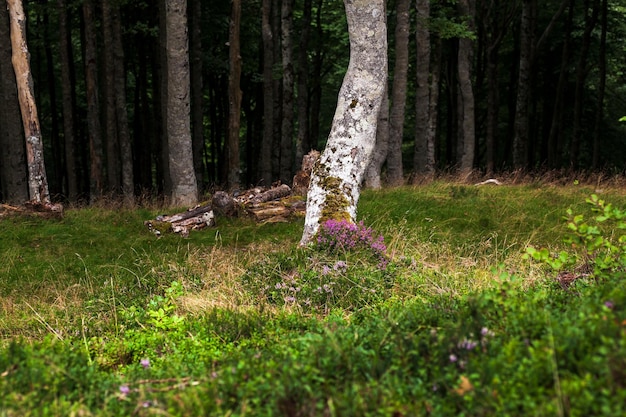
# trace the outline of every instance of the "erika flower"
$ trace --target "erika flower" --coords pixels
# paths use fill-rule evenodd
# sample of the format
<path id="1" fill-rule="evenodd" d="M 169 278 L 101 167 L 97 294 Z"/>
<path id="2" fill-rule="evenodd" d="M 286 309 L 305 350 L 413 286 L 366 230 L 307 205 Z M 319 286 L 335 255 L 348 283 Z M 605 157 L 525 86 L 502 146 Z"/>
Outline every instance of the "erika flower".
<path id="1" fill-rule="evenodd" d="M 379 260 L 378 268 L 385 269 L 388 262 L 386 255 L 386 247 L 383 237 L 375 234 L 371 228 L 365 226 L 362 221 L 356 224 L 345 220 L 327 220 L 321 224 L 317 235 L 316 242 L 318 248 L 333 251 L 365 250 L 371 252 L 373 256 Z M 336 264 L 335 270 L 338 269 Z"/>
<path id="2" fill-rule="evenodd" d="M 122 395 L 126 395 L 130 393 L 130 389 L 128 385 L 121 385 L 119 388 L 119 390 Z"/>
<path id="3" fill-rule="evenodd" d="M 150 363 L 149 359 L 145 358 L 140 361 L 141 366 L 145 369 L 149 368 L 150 367 Z"/>

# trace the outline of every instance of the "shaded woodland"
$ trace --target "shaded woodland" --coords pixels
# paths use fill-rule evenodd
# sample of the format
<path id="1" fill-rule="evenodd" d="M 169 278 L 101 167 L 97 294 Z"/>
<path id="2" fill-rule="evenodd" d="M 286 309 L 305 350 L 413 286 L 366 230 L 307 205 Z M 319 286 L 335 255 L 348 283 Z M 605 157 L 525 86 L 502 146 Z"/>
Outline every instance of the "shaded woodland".
<path id="1" fill-rule="evenodd" d="M 236 189 L 281 182 L 289 185 L 306 152 L 324 147 L 335 110 L 338 91 L 348 64 L 348 34 L 342 2 L 323 0 L 157 0 L 24 0 L 30 61 L 45 157 L 48 184 L 53 201 L 92 201 L 104 196 L 133 200 L 137 196 L 171 196 L 173 187 L 197 188 L 199 197 L 214 189 Z M 626 115 L 625 55 L 626 0 L 391 0 L 387 2 L 389 58 L 388 102 L 380 112 L 375 155 L 365 180 L 370 187 L 420 181 L 443 171 L 495 173 L 514 170 L 605 170 L 618 173 L 625 169 L 626 127 L 619 119 Z M 11 57 L 9 18 L 6 8 L 0 8 L 0 201 L 21 203 L 29 199 L 24 136 Z M 172 98 L 187 97 L 185 104 L 172 107 Z M 181 20 L 171 20 L 176 10 L 185 12 Z M 181 81 L 177 91 L 172 81 Z M 173 201 L 184 205 L 192 200 Z"/>

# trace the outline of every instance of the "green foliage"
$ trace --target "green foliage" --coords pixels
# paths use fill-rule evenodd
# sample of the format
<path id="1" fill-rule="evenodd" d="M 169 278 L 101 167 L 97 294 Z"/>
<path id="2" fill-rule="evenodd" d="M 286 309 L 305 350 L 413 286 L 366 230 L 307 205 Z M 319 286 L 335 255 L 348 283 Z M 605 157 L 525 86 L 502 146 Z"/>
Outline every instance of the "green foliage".
<path id="1" fill-rule="evenodd" d="M 586 201 L 590 208 L 592 215 L 588 221 L 583 214 L 575 214 L 572 209 L 567 209 L 567 226 L 569 234 L 564 241 L 571 248 L 567 251 L 561 251 L 554 256 L 545 248 L 538 250 L 533 247 L 527 249 L 527 255 L 538 261 L 545 263 L 555 270 L 559 271 L 576 269 L 576 268 L 591 272 L 594 278 L 605 278 L 615 275 L 623 275 L 626 267 L 626 211 L 620 209 L 592 194 Z"/>
<path id="2" fill-rule="evenodd" d="M 278 226 L 274 237 L 245 223 L 231 223 L 231 236 L 217 243 L 214 233 L 190 235 L 184 251 L 171 235 L 155 240 L 146 230 L 136 231 L 114 214 L 101 215 L 90 235 L 75 235 L 67 250 L 68 239 L 52 239 L 53 234 L 67 237 L 76 222 L 95 213 L 71 213 L 71 218 L 55 223 L 39 222 L 35 239 L 48 242 L 45 253 L 31 252 L 40 258 L 28 282 L 9 282 L 17 292 L 22 289 L 47 335 L 23 329 L 15 293 L 1 297 L 0 415 L 15 416 L 205 415 L 312 416 L 316 415 L 385 416 L 410 415 L 586 415 L 613 416 L 626 414 L 626 295 L 622 259 L 623 211 L 593 195 L 582 205 L 584 186 L 539 192 L 533 187 L 466 188 L 437 184 L 426 187 L 363 193 L 361 213 L 386 235 L 390 264 L 381 270 L 377 259 L 360 250 L 295 249 L 294 226 Z M 211 267 L 197 250 L 210 246 L 212 253 L 231 256 L 247 251 L 255 256 L 228 285 L 242 284 L 253 305 L 218 305 L 197 310 L 185 308 L 191 297 L 207 297 L 208 278 L 197 271 Z M 33 288 L 45 258 L 62 272 L 75 258 L 56 259 L 66 251 L 81 249 L 84 264 L 77 279 L 65 274 L 58 284 L 57 301 L 62 292 L 89 283 L 94 290 L 76 293 L 81 306 L 68 304 L 72 315 L 58 316 L 34 300 L 43 296 Z M 521 260 L 521 246 L 536 237 L 539 241 L 566 240 L 561 268 L 583 264 L 599 266 L 591 272 L 602 279 L 581 279 L 564 289 L 532 264 Z M 102 238 L 116 248 L 100 247 L 105 256 L 118 256 L 118 265 L 134 268 L 128 278 L 99 267 L 85 242 Z M 510 242 L 503 247 L 494 241 L 479 252 L 465 249 L 485 239 L 480 227 L 466 229 L 482 217 L 490 217 L 490 227 Z M 15 250 L 11 234 L 21 235 L 30 222 L 17 219 L 0 230 L 8 239 L 0 240 L 3 255 Z M 289 242 L 273 252 L 257 246 L 285 235 Z M 461 267 L 459 257 L 486 258 L 485 266 Z M 460 282 L 482 280 L 483 268 L 488 268 L 488 283 L 478 287 Z M 568 228 L 559 227 L 561 213 L 569 206 Z M 247 247 L 232 237 L 252 231 Z M 212 252 L 226 241 L 232 252 Z M 155 256 L 154 250 L 173 250 L 171 256 Z M 445 275 L 455 283 L 448 285 L 436 280 Z M 132 251 L 122 244 L 134 235 Z M 592 215 L 576 215 L 586 205 Z M 543 227 L 542 235 L 523 228 Z M 615 192 L 610 199 L 623 202 L 623 196 Z M 550 251 L 536 250 L 552 262 Z M 437 243 L 428 241 L 436 226 Z M 118 240 L 107 236 L 117 228 Z M 316 291 L 325 285 L 333 291 Z"/>

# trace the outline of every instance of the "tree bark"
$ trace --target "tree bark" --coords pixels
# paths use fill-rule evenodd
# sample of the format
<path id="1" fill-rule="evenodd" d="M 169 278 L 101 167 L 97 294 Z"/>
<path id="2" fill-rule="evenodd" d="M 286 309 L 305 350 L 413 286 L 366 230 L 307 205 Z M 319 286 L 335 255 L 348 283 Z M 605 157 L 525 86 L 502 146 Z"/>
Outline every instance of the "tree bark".
<path id="1" fill-rule="evenodd" d="M 282 62 L 282 104 L 280 170 L 280 180 L 284 183 L 289 183 L 293 175 L 294 155 L 293 156 L 294 110 L 294 78 L 292 37 L 293 27 L 293 0 L 281 0 L 281 40 Z"/>
<path id="2" fill-rule="evenodd" d="M 370 162 L 375 143 L 378 117 L 387 82 L 387 41 L 385 4 L 384 0 L 344 0 L 347 18 L 350 43 L 350 56 L 349 65 L 340 90 L 336 110 L 327 144 L 319 162 L 314 168 L 308 195 L 304 230 L 300 245 L 307 245 L 316 234 L 321 222 L 330 219 L 343 219 L 355 222 L 362 179 Z"/>
<path id="3" fill-rule="evenodd" d="M 166 0 L 166 41 L 167 63 L 167 127 L 168 149 L 170 179 L 172 183 L 171 204 L 175 206 L 192 206 L 197 202 L 198 196 L 197 183 L 193 166 L 190 119 L 190 89 L 189 56 L 187 28 L 186 0 Z"/>
<path id="4" fill-rule="evenodd" d="M 387 159 L 388 161 L 390 128 L 389 119 L 389 103 L 388 94 L 386 88 L 378 117 L 378 122 L 376 134 L 376 142 L 370 163 L 365 175 L 365 185 L 370 188 L 374 189 L 378 189 L 382 188 L 381 173 L 383 165 Z"/>
<path id="5" fill-rule="evenodd" d="M 192 140 L 194 167 L 196 178 L 198 182 L 198 190 L 202 191 L 204 187 L 204 130 L 203 97 L 204 93 L 202 72 L 203 72 L 202 29 L 201 19 L 202 17 L 202 0 L 191 0 L 189 13 L 190 35 L 190 50 L 191 58 L 190 67 L 191 97 L 191 106 Z"/>
<path id="6" fill-rule="evenodd" d="M 523 0 L 522 7 L 520 30 L 520 45 L 519 72 L 517 86 L 517 95 L 515 111 L 514 136 L 512 149 L 513 155 L 513 168 L 520 169 L 526 168 L 528 159 L 529 123 L 530 85 L 530 79 L 532 52 L 534 20 L 532 14 L 532 4 L 534 0 Z"/>
<path id="7" fill-rule="evenodd" d="M 272 0 L 262 0 L 262 29 L 263 51 L 263 117 L 264 121 L 263 128 L 263 140 L 261 145 L 260 160 L 260 170 L 261 178 L 266 185 L 270 185 L 272 181 L 271 156 L 274 127 L 274 105 L 273 82 L 273 64 L 274 60 L 273 41 L 273 37 L 271 21 L 271 12 Z"/>
<path id="8" fill-rule="evenodd" d="M 67 23 L 67 13 L 65 0 L 57 0 L 57 8 L 59 16 L 59 49 L 61 72 L 61 78 L 63 125 L 65 152 L 68 200 L 72 201 L 76 200 L 78 192 L 76 169 L 76 161 L 75 157 L 76 153 L 74 129 L 74 117 L 75 109 L 73 97 L 73 85 L 70 73 L 70 40 L 69 31 Z"/>
<path id="9" fill-rule="evenodd" d="M 460 100 L 460 126 L 459 139 L 462 140 L 462 144 L 459 148 L 462 152 L 460 156 L 459 170 L 462 175 L 465 175 L 472 171 L 474 165 L 475 147 L 475 108 L 474 95 L 472 83 L 472 64 L 474 40 L 467 38 L 459 38 L 458 65 L 458 73 Z M 461 15 L 467 17 L 470 31 L 474 26 L 475 0 L 459 0 L 458 4 Z"/>
<path id="10" fill-rule="evenodd" d="M 98 67 L 96 41 L 94 16 L 95 14 L 93 0 L 86 0 L 83 4 L 83 16 L 85 31 L 85 78 L 87 110 L 87 126 L 89 146 L 90 161 L 89 165 L 90 177 L 90 199 L 93 201 L 102 195 L 104 184 L 103 161 L 103 149 L 101 125 L 100 120 L 100 107 L 98 81 Z"/>
<path id="11" fill-rule="evenodd" d="M 417 26 L 416 31 L 416 70 L 415 135 L 413 165 L 414 176 L 421 174 L 432 175 L 434 171 L 434 164 L 429 164 L 429 129 L 430 127 L 429 118 L 431 99 L 430 64 L 431 60 L 430 29 L 428 25 L 430 17 L 430 0 L 417 0 L 416 3 Z"/>
<path id="12" fill-rule="evenodd" d="M 391 108 L 389 114 L 389 145 L 387 155 L 387 180 L 388 184 L 394 186 L 404 184 L 404 176 L 402 162 L 402 148 L 407 90 L 407 79 L 409 59 L 410 6 L 411 0 L 398 0 L 396 6 L 395 52 L 396 53 L 393 76 L 393 81 L 391 93 Z"/>
<path id="13" fill-rule="evenodd" d="M 29 55 L 25 32 L 26 19 L 23 9 L 21 0 L 7 0 L 10 17 L 10 23 L 12 54 L 12 62 L 15 73 L 19 100 L 26 143 L 26 150 L 28 173 L 29 194 L 30 200 L 36 203 L 50 203 L 50 198 L 44 161 L 44 151 L 36 104 L 34 98 L 34 89 L 32 75 L 30 69 Z"/>
<path id="14" fill-rule="evenodd" d="M 593 135 L 592 154 L 592 168 L 596 169 L 600 168 L 600 156 L 602 123 L 604 111 L 604 100 L 606 88 L 607 66 L 606 44 L 608 27 L 607 24 L 608 0 L 602 0 L 601 9 L 601 32 L 599 50 L 599 66 L 598 70 L 599 74 L 597 103 Z"/>
<path id="15" fill-rule="evenodd" d="M 21 204 L 28 200 L 29 196 L 28 179 L 26 165 L 25 145 L 23 139 L 24 135 L 21 120 L 15 73 L 11 63 L 12 55 L 9 22 L 9 15 L 5 6 L 0 11 L 0 150 L 0 173 L 2 200 L 11 204 Z"/>
<path id="16" fill-rule="evenodd" d="M 111 0 L 102 0 L 101 4 L 102 18 L 102 25 L 104 56 L 104 95 L 105 117 L 105 133 L 104 138 L 106 153 L 106 162 L 107 184 L 108 191 L 116 195 L 121 191 L 122 184 L 121 179 L 121 157 L 117 123 L 115 84 L 115 73 L 116 71 L 113 47 L 114 43 L 112 24 L 112 9 Z"/>
<path id="17" fill-rule="evenodd" d="M 229 63 L 230 67 L 229 78 L 229 117 L 228 140 L 228 186 L 233 189 L 239 187 L 240 160 L 239 143 L 241 106 L 242 94 L 240 87 L 241 69 L 240 40 L 241 0 L 233 0 L 229 34 Z"/>
<path id="18" fill-rule="evenodd" d="M 117 133 L 119 144 L 121 167 L 121 180 L 122 194 L 126 204 L 134 204 L 134 180 L 133 149 L 129 131 L 126 101 L 126 79 L 122 36 L 121 21 L 119 5 L 116 5 L 111 11 L 112 54 L 114 66 L 114 90 L 115 116 Z"/>
<path id="19" fill-rule="evenodd" d="M 588 71 L 587 61 L 591 42 L 591 35 L 597 23 L 599 8 L 599 0 L 593 0 L 591 15 L 589 15 L 589 1 L 584 1 L 585 14 L 585 27 L 582 38 L 582 43 L 576 71 L 576 76 L 574 106 L 573 128 L 570 153 L 570 168 L 577 170 L 579 165 L 579 159 L 582 131 L 582 121 L 584 94 L 584 86 Z"/>
<path id="20" fill-rule="evenodd" d="M 304 0 L 301 35 L 299 42 L 297 94 L 297 111 L 298 127 L 296 141 L 295 161 L 301 161 L 304 155 L 311 150 L 309 123 L 309 87 L 308 83 L 309 77 L 309 69 L 308 48 L 310 35 L 312 12 L 312 0 Z"/>

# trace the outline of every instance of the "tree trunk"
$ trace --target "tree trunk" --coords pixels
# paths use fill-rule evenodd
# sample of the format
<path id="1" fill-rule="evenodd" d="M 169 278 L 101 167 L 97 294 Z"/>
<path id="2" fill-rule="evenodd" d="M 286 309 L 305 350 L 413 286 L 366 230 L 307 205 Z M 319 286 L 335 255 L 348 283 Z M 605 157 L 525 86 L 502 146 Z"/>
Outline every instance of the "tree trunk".
<path id="1" fill-rule="evenodd" d="M 95 14 L 93 0 L 86 0 L 83 4 L 83 15 L 85 31 L 85 78 L 87 110 L 87 125 L 89 145 L 90 163 L 90 199 L 93 201 L 102 195 L 104 186 L 103 159 L 103 149 L 101 125 L 100 120 L 100 108 L 98 82 L 98 66 L 94 16 Z"/>
<path id="2" fill-rule="evenodd" d="M 0 150 L 0 172 L 2 200 L 10 204 L 21 204 L 28 200 L 29 194 L 25 149 L 23 138 L 24 137 L 23 128 L 20 122 L 21 121 L 15 73 L 11 63 L 12 55 L 9 22 L 9 17 L 6 7 L 1 7 L 0 12 Z"/>
<path id="3" fill-rule="evenodd" d="M 59 49 L 61 72 L 62 105 L 63 113 L 63 128 L 64 136 L 68 200 L 75 201 L 77 197 L 78 191 L 76 169 L 76 149 L 74 135 L 74 117 L 75 109 L 73 97 L 73 85 L 70 73 L 70 39 L 67 21 L 67 12 L 65 0 L 57 0 L 57 8 L 59 16 Z"/>
<path id="4" fill-rule="evenodd" d="M 121 191 L 121 166 L 120 161 L 121 157 L 117 125 L 117 119 L 115 97 L 115 72 L 116 72 L 113 46 L 114 42 L 112 24 L 112 11 L 111 0 L 102 0 L 101 6 L 102 12 L 102 24 L 104 55 L 104 95 L 105 117 L 105 134 L 104 138 L 106 153 L 106 166 L 108 191 L 116 195 Z"/>
<path id="5" fill-rule="evenodd" d="M 574 104 L 573 128 L 570 153 L 570 167 L 575 170 L 578 169 L 582 128 L 582 121 L 584 94 L 584 86 L 588 71 L 587 61 L 589 53 L 592 32 L 596 26 L 599 9 L 599 0 L 593 0 L 591 16 L 589 14 L 589 1 L 584 1 L 585 15 L 585 25 L 576 72 L 576 78 Z"/>
<path id="6" fill-rule="evenodd" d="M 376 134 L 376 142 L 370 163 L 365 175 L 365 185 L 370 188 L 375 189 L 379 189 L 382 187 L 381 174 L 383 165 L 388 158 L 389 146 L 389 136 L 390 132 L 389 125 L 389 102 L 387 89 L 385 91 L 378 117 L 378 122 Z"/>
<path id="7" fill-rule="evenodd" d="M 463 175 L 467 174 L 473 170 L 475 148 L 475 109 L 474 96 L 471 77 L 472 69 L 473 46 L 474 40 L 467 38 L 459 38 L 458 65 L 458 70 L 460 101 L 460 128 L 459 136 L 462 141 L 462 147 L 458 148 L 462 150 L 460 157 L 459 171 Z M 475 8 L 474 0 L 459 0 L 459 7 L 461 15 L 468 19 L 469 30 L 473 30 L 473 24 Z"/>
<path id="8" fill-rule="evenodd" d="M 120 10 L 118 5 L 111 10 L 112 53 L 114 68 L 114 92 L 115 114 L 116 126 L 119 144 L 121 167 L 121 180 L 122 194 L 126 203 L 129 204 L 134 204 L 134 182 L 133 149 L 129 131 L 126 101 L 126 81 L 124 57 L 124 53 L 121 33 Z"/>
<path id="9" fill-rule="evenodd" d="M 166 0 L 166 41 L 167 63 L 167 126 L 168 148 L 170 178 L 172 183 L 171 204 L 175 206 L 192 206 L 197 202 L 198 196 L 197 183 L 193 166 L 190 119 L 190 89 L 189 56 L 187 28 L 186 0 Z"/>
<path id="10" fill-rule="evenodd" d="M 281 0 L 281 40 L 282 62 L 282 103 L 280 169 L 280 180 L 284 183 L 289 183 L 293 175 L 293 167 L 294 163 L 293 146 L 294 96 L 294 78 L 292 37 L 293 25 L 293 0 Z"/>
<path id="11" fill-rule="evenodd" d="M 202 76 L 203 66 L 202 35 L 202 26 L 201 22 L 202 14 L 202 0 L 190 0 L 190 7 L 189 19 L 190 29 L 190 50 L 191 58 L 190 67 L 191 97 L 191 112 L 192 134 L 193 155 L 195 175 L 198 182 L 198 189 L 201 193 L 204 188 L 204 130 L 203 99 L 203 80 Z"/>
<path id="12" fill-rule="evenodd" d="M 596 169 L 600 168 L 600 156 L 602 123 L 604 110 L 604 99 L 606 87 L 607 69 L 606 43 L 607 33 L 607 24 L 608 0 L 602 0 L 601 11 L 601 33 L 599 49 L 599 74 L 597 103 L 594 126 L 592 150 L 592 168 Z"/>
<path id="13" fill-rule="evenodd" d="M 394 186 L 404 184 L 404 177 L 402 163 L 402 148 L 407 90 L 407 80 L 409 57 L 410 8 L 411 0 L 398 0 L 396 6 L 396 16 L 397 20 L 395 32 L 395 49 L 396 53 L 393 77 L 393 82 L 391 94 L 391 109 L 389 113 L 389 148 L 387 154 L 387 180 L 388 184 Z"/>
<path id="14" fill-rule="evenodd" d="M 241 69 L 240 40 L 241 0 L 233 0 L 229 34 L 229 63 L 230 67 L 229 78 L 229 103 L 228 152 L 228 186 L 233 189 L 239 187 L 240 160 L 239 143 L 241 106 L 242 94 L 240 87 Z"/>
<path id="15" fill-rule="evenodd" d="M 384 0 L 344 0 L 347 18 L 350 43 L 350 57 L 348 69 L 339 93 L 337 107 L 326 147 L 312 174 L 311 185 L 308 193 L 306 215 L 303 235 L 300 244 L 307 245 L 316 234 L 321 222 L 330 219 L 356 220 L 356 211 L 359 198 L 361 181 L 370 162 L 375 143 L 379 111 L 385 93 L 387 81 L 387 42 L 385 4 Z"/>
<path id="16" fill-rule="evenodd" d="M 25 138 L 26 138 L 26 149 L 29 191 L 30 200 L 37 203 L 50 203 L 50 199 L 44 161 L 44 151 L 36 104 L 34 98 L 34 91 L 32 75 L 30 69 L 29 55 L 25 31 L 26 19 L 23 9 L 21 0 L 7 0 L 10 17 L 12 56 L 12 62 L 15 73 Z"/>
<path id="17" fill-rule="evenodd" d="M 312 13 L 312 0 L 304 0 L 304 5 L 301 34 L 299 42 L 298 68 L 297 95 L 297 108 L 298 128 L 296 140 L 295 162 L 301 161 L 305 153 L 309 152 L 311 148 L 309 126 L 309 103 L 308 78 L 309 70 L 308 47 L 310 34 Z"/>
<path id="18" fill-rule="evenodd" d="M 413 165 L 414 177 L 418 174 L 423 174 L 432 175 L 434 169 L 434 165 L 428 163 L 429 155 L 429 130 L 430 126 L 429 119 L 431 93 L 430 74 L 431 49 L 430 42 L 430 29 L 428 25 L 430 17 L 430 0 L 416 0 L 417 25 L 416 32 L 416 72 L 415 135 Z"/>
<path id="19" fill-rule="evenodd" d="M 531 10 L 533 0 L 523 0 L 520 31 L 520 47 L 519 72 L 517 90 L 515 129 L 515 135 L 513 141 L 513 164 L 514 168 L 518 169 L 527 167 L 528 156 L 529 124 L 530 84 L 530 78 L 533 38 L 533 30 L 534 22 Z"/>
<path id="20" fill-rule="evenodd" d="M 260 170 L 261 178 L 265 184 L 269 186 L 272 181 L 271 156 L 274 127 L 273 123 L 274 119 L 273 69 L 274 56 L 273 45 L 273 37 L 271 21 L 271 12 L 272 0 L 262 0 L 262 29 L 263 51 L 263 117 L 264 121 L 263 128 L 263 140 L 261 145 L 260 160 Z"/>

